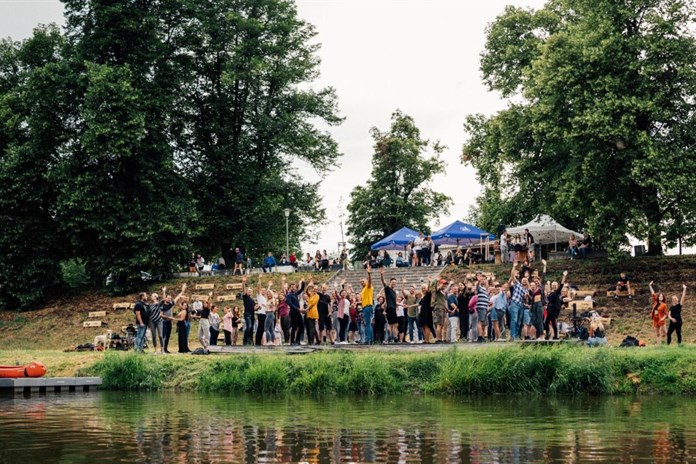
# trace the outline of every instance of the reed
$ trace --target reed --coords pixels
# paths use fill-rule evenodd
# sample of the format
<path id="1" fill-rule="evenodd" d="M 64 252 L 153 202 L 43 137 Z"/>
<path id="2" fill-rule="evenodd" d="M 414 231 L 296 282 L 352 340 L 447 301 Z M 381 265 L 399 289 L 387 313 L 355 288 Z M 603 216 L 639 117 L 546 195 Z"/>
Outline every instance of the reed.
<path id="1" fill-rule="evenodd" d="M 650 348 L 623 349 L 619 348 L 588 349 L 579 347 L 486 347 L 482 349 L 453 349 L 443 353 L 323 352 L 297 356 L 281 354 L 259 354 L 203 357 L 187 356 L 154 357 L 134 354 L 110 353 L 90 367 L 89 372 L 103 377 L 103 388 L 121 390 L 144 390 L 180 389 L 206 391 L 319 394 L 349 393 L 365 395 L 384 395 L 406 392 L 451 395 L 492 394 L 539 395 L 696 394 L 696 347 Z"/>

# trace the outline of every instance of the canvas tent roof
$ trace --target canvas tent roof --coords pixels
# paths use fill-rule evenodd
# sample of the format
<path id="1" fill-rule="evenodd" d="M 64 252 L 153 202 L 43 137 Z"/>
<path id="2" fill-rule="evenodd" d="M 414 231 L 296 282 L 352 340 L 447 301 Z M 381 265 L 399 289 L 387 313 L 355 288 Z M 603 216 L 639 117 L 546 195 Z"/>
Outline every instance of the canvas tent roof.
<path id="1" fill-rule="evenodd" d="M 419 233 L 416 231 L 407 227 L 404 227 L 370 246 L 372 250 L 402 250 L 409 242 L 418 238 Z"/>
<path id="2" fill-rule="evenodd" d="M 548 215 L 539 215 L 530 222 L 526 224 L 511 228 L 507 228 L 508 234 L 523 234 L 527 228 L 534 238 L 536 243 L 544 245 L 549 244 L 553 244 L 561 242 L 567 242 L 570 234 L 574 234 L 577 238 L 582 239 L 584 235 L 578 232 L 573 231 L 561 225 Z"/>
<path id="3" fill-rule="evenodd" d="M 434 242 L 439 245 L 466 245 L 477 244 L 485 240 L 487 236 L 493 241 L 495 235 L 458 220 L 431 234 L 431 236 Z"/>

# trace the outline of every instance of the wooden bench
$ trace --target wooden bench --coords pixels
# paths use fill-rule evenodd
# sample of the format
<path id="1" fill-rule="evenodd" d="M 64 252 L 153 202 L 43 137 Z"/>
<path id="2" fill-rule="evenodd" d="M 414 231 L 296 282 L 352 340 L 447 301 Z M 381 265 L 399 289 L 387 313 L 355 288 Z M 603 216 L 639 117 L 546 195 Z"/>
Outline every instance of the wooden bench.
<path id="1" fill-rule="evenodd" d="M 113 308 L 114 310 L 127 309 L 133 309 L 135 305 L 134 303 L 124 302 L 120 302 L 122 303 L 115 303 L 113 304 Z"/>
<path id="2" fill-rule="evenodd" d="M 205 302 L 209 301 L 210 297 L 209 295 L 205 294 L 193 294 L 191 300 L 194 301 L 201 301 Z"/>
<path id="3" fill-rule="evenodd" d="M 212 290 L 215 288 L 215 284 L 196 284 L 195 286 L 195 290 Z"/>
<path id="4" fill-rule="evenodd" d="M 590 290 L 579 290 L 575 292 L 575 296 L 579 298 L 584 298 L 588 296 L 593 297 L 595 293 L 594 291 Z"/>
<path id="5" fill-rule="evenodd" d="M 83 324 L 83 328 L 92 328 L 96 327 L 98 328 L 102 326 L 102 321 L 84 321 Z"/>
<path id="6" fill-rule="evenodd" d="M 241 290 L 243 285 L 241 284 L 243 283 L 233 283 L 229 284 L 226 284 L 225 287 L 228 290 Z"/>
<path id="7" fill-rule="evenodd" d="M 628 291 L 607 291 L 607 297 L 615 297 L 613 296 L 620 297 L 624 297 L 635 296 L 635 290 L 636 289 L 632 288 Z"/>
<path id="8" fill-rule="evenodd" d="M 235 301 L 237 298 L 236 294 L 230 294 L 226 295 L 221 295 L 217 296 L 216 301 L 219 302 Z"/>
<path id="9" fill-rule="evenodd" d="M 584 300 L 574 300 L 569 303 L 569 308 L 573 309 L 574 304 L 577 310 L 578 311 L 588 311 L 593 309 L 593 303 L 592 301 Z"/>
<path id="10" fill-rule="evenodd" d="M 87 317 L 92 318 L 105 317 L 106 315 L 106 311 L 95 311 L 93 312 L 89 312 Z"/>
<path id="11" fill-rule="evenodd" d="M 610 326 L 612 317 L 600 317 L 600 320 L 604 326 Z"/>

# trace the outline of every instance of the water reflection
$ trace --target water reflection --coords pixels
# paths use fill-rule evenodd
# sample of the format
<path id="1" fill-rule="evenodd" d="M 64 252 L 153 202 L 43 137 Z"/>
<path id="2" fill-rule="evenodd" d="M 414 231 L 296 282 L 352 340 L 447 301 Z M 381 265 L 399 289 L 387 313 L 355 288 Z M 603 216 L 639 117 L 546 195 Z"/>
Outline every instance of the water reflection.
<path id="1" fill-rule="evenodd" d="M 27 464 L 37 462 L 129 462 L 340 463 L 365 462 L 412 463 L 519 463 L 648 462 L 665 463 L 693 462 L 696 434 L 693 423 L 696 401 L 682 398 L 529 399 L 524 397 L 454 398 L 424 398 L 401 394 L 386 398 L 329 398 L 317 399 L 282 396 L 261 397 L 181 394 L 129 394 L 101 393 L 0 400 L 0 462 Z"/>

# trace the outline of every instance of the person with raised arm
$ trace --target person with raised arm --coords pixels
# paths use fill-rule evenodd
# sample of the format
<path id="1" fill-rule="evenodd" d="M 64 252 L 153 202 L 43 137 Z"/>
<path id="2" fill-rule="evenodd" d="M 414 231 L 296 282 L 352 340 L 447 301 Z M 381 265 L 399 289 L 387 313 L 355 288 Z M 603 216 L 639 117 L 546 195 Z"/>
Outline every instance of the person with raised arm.
<path id="1" fill-rule="evenodd" d="M 313 281 L 310 281 L 305 291 L 307 303 L 307 308 L 305 316 L 305 328 L 307 336 L 307 345 L 315 344 L 317 340 L 316 331 L 316 324 L 319 317 L 318 307 L 319 299 L 320 299 L 319 295 L 315 290 L 315 286 Z"/>
<path id="2" fill-rule="evenodd" d="M 664 293 L 656 293 L 653 288 L 653 280 L 649 284 L 649 288 L 652 296 L 653 304 L 651 311 L 651 317 L 656 333 L 657 345 L 660 346 L 665 332 L 666 320 L 668 316 L 668 309 L 666 303 Z"/>
<path id="3" fill-rule="evenodd" d="M 551 282 L 551 291 L 548 295 L 547 300 L 547 313 L 546 318 L 544 321 L 544 329 L 546 333 L 546 340 L 550 339 L 551 332 L 550 327 L 553 331 L 553 339 L 558 340 L 558 327 L 557 320 L 560 314 L 563 302 L 562 300 L 561 293 L 566 283 L 568 272 L 569 271 L 565 270 L 560 285 L 557 281 Z M 543 278 L 545 282 L 547 264 L 545 260 L 542 260 L 543 268 Z"/>
<path id="4" fill-rule="evenodd" d="M 391 340 L 395 341 L 399 339 L 397 312 L 396 283 L 397 284 L 396 279 L 392 277 L 387 285 L 384 275 L 385 273 L 385 268 L 380 268 L 380 277 L 384 290 L 386 317 L 391 337 Z"/>
<path id="5" fill-rule="evenodd" d="M 367 278 L 360 279 L 362 288 L 360 293 L 360 297 L 362 309 L 362 313 L 365 326 L 365 337 L 364 344 L 372 344 L 374 338 L 373 334 L 372 323 L 374 312 L 374 292 L 372 284 L 372 268 L 368 263 L 367 268 Z"/>
<path id="6" fill-rule="evenodd" d="M 300 296 L 305 292 L 305 284 L 304 280 L 301 280 L 299 290 L 296 283 L 291 283 L 289 286 L 285 296 L 287 304 L 289 308 L 289 314 L 291 326 L 290 333 L 290 345 L 299 345 L 304 331 L 304 326 L 301 309 Z"/>
<path id="7" fill-rule="evenodd" d="M 676 331 L 678 344 L 682 344 L 682 307 L 686 294 L 687 287 L 684 283 L 682 286 L 682 291 L 681 298 L 678 298 L 676 294 L 672 298 L 672 305 L 669 309 L 668 317 L 670 322 L 667 334 L 667 344 L 670 345 L 672 334 Z"/>
<path id="8" fill-rule="evenodd" d="M 242 279 L 242 293 L 244 312 L 243 311 L 244 323 L 244 328 L 243 345 L 253 345 L 253 335 L 255 320 L 256 303 L 251 294 L 253 290 L 247 286 L 247 278 L 245 275 Z"/>
<path id="9" fill-rule="evenodd" d="M 290 309 L 287 300 L 288 287 L 284 274 L 281 278 L 281 291 L 276 295 L 278 303 L 277 306 L 277 316 L 283 337 L 284 343 L 289 346 L 292 342 L 290 335 L 291 329 L 291 321 L 289 313 Z"/>
<path id="10" fill-rule="evenodd" d="M 511 295 L 509 308 L 510 316 L 510 330 L 511 340 L 517 340 L 521 337 L 519 332 L 524 308 L 524 297 L 527 292 L 527 290 L 518 279 L 517 266 L 518 262 L 514 262 L 512 266 L 509 284 Z"/>
<path id="11" fill-rule="evenodd" d="M 162 287 L 163 301 L 161 315 L 163 322 L 162 326 L 163 328 L 163 352 L 169 355 L 168 346 L 171 337 L 172 327 L 172 323 L 175 319 L 173 315 L 172 309 L 184 295 L 187 287 L 186 283 L 184 283 L 179 294 L 172 300 L 171 295 L 167 295 L 167 287 Z"/>

